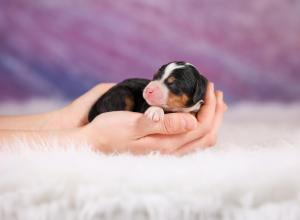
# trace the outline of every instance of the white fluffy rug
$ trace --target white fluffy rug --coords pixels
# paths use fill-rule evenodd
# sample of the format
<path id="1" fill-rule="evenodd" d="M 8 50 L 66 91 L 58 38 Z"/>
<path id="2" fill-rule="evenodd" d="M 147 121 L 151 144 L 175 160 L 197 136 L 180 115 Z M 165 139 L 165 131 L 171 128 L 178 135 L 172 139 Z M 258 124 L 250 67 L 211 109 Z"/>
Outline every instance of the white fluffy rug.
<path id="1" fill-rule="evenodd" d="M 96 154 L 84 148 L 64 151 L 54 147 L 52 143 L 45 143 L 47 150 L 26 150 L 28 144 L 20 142 L 15 145 L 13 150 L 0 152 L 0 220 L 90 220 L 103 219 L 112 220 L 116 219 L 157 220 L 169 219 L 174 220 L 194 219 L 233 220 L 237 219 L 272 220 L 282 219 L 287 220 L 300 220 L 300 105 L 274 105 L 260 106 L 256 104 L 245 104 L 231 108 L 226 117 L 218 145 L 214 148 L 181 158 L 153 155 L 136 157 L 131 155 L 108 156 Z M 12 106 L 7 106 L 2 109 L 9 110 Z"/>

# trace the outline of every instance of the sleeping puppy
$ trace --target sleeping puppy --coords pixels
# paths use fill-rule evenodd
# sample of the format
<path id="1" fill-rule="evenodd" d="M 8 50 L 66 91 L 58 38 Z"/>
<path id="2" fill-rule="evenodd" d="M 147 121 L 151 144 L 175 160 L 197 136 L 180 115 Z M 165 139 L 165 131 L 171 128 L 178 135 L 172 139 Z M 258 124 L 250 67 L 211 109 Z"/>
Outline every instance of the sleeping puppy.
<path id="1" fill-rule="evenodd" d="M 203 102 L 208 81 L 204 76 L 202 76 L 192 64 L 181 61 L 177 62 L 173 62 L 163 65 L 154 76 L 152 81 L 145 79 L 128 79 L 114 86 L 110 89 L 96 101 L 91 110 L 88 118 L 90 122 L 101 113 L 113 111 L 130 111 L 144 113 L 148 117 L 155 121 L 163 120 L 164 113 L 177 112 L 188 112 L 195 113 L 199 111 L 200 107 Z"/>

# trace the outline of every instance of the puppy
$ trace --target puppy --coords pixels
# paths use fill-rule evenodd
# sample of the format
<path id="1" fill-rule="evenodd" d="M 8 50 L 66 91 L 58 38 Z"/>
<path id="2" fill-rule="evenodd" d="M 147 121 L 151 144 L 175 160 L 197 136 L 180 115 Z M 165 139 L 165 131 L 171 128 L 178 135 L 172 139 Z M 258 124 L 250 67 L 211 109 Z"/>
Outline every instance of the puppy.
<path id="1" fill-rule="evenodd" d="M 177 112 L 189 112 L 194 113 L 198 112 L 204 99 L 208 81 L 205 77 L 201 75 L 198 71 L 192 64 L 181 61 L 173 62 L 163 65 L 154 76 L 152 81 L 145 79 L 128 79 L 114 86 L 98 99 L 91 109 L 88 118 L 90 122 L 101 113 L 113 111 L 130 111 L 144 113 L 148 117 L 155 121 L 163 120 L 164 113 Z"/>

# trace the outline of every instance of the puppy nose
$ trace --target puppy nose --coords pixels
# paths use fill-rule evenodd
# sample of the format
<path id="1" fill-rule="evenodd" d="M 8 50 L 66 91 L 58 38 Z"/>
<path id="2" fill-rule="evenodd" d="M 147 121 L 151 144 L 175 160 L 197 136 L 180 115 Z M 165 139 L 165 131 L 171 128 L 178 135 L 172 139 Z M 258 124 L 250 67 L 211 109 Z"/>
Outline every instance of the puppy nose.
<path id="1" fill-rule="evenodd" d="M 154 89 L 152 88 L 147 88 L 146 92 L 149 96 L 150 95 L 154 93 Z"/>

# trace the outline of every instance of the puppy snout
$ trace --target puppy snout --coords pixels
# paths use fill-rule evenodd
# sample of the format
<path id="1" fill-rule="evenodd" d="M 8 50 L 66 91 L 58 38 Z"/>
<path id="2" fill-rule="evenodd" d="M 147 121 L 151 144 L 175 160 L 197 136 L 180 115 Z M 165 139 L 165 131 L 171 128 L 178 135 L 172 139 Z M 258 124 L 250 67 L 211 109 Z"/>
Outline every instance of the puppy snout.
<path id="1" fill-rule="evenodd" d="M 156 98 L 160 98 L 161 94 L 161 93 L 160 89 L 161 90 L 159 86 L 155 84 L 151 84 L 153 85 L 148 85 L 150 86 L 146 87 L 145 92 L 146 96 Z"/>
<path id="2" fill-rule="evenodd" d="M 163 101 L 163 95 L 161 86 L 155 82 L 151 82 L 145 89 L 143 95 L 145 99 L 148 103 L 148 104 L 153 105 L 161 105 Z"/>
<path id="3" fill-rule="evenodd" d="M 144 92 L 148 95 L 152 95 L 154 92 L 155 90 L 152 86 L 151 88 L 149 87 L 145 89 L 147 90 Z"/>

